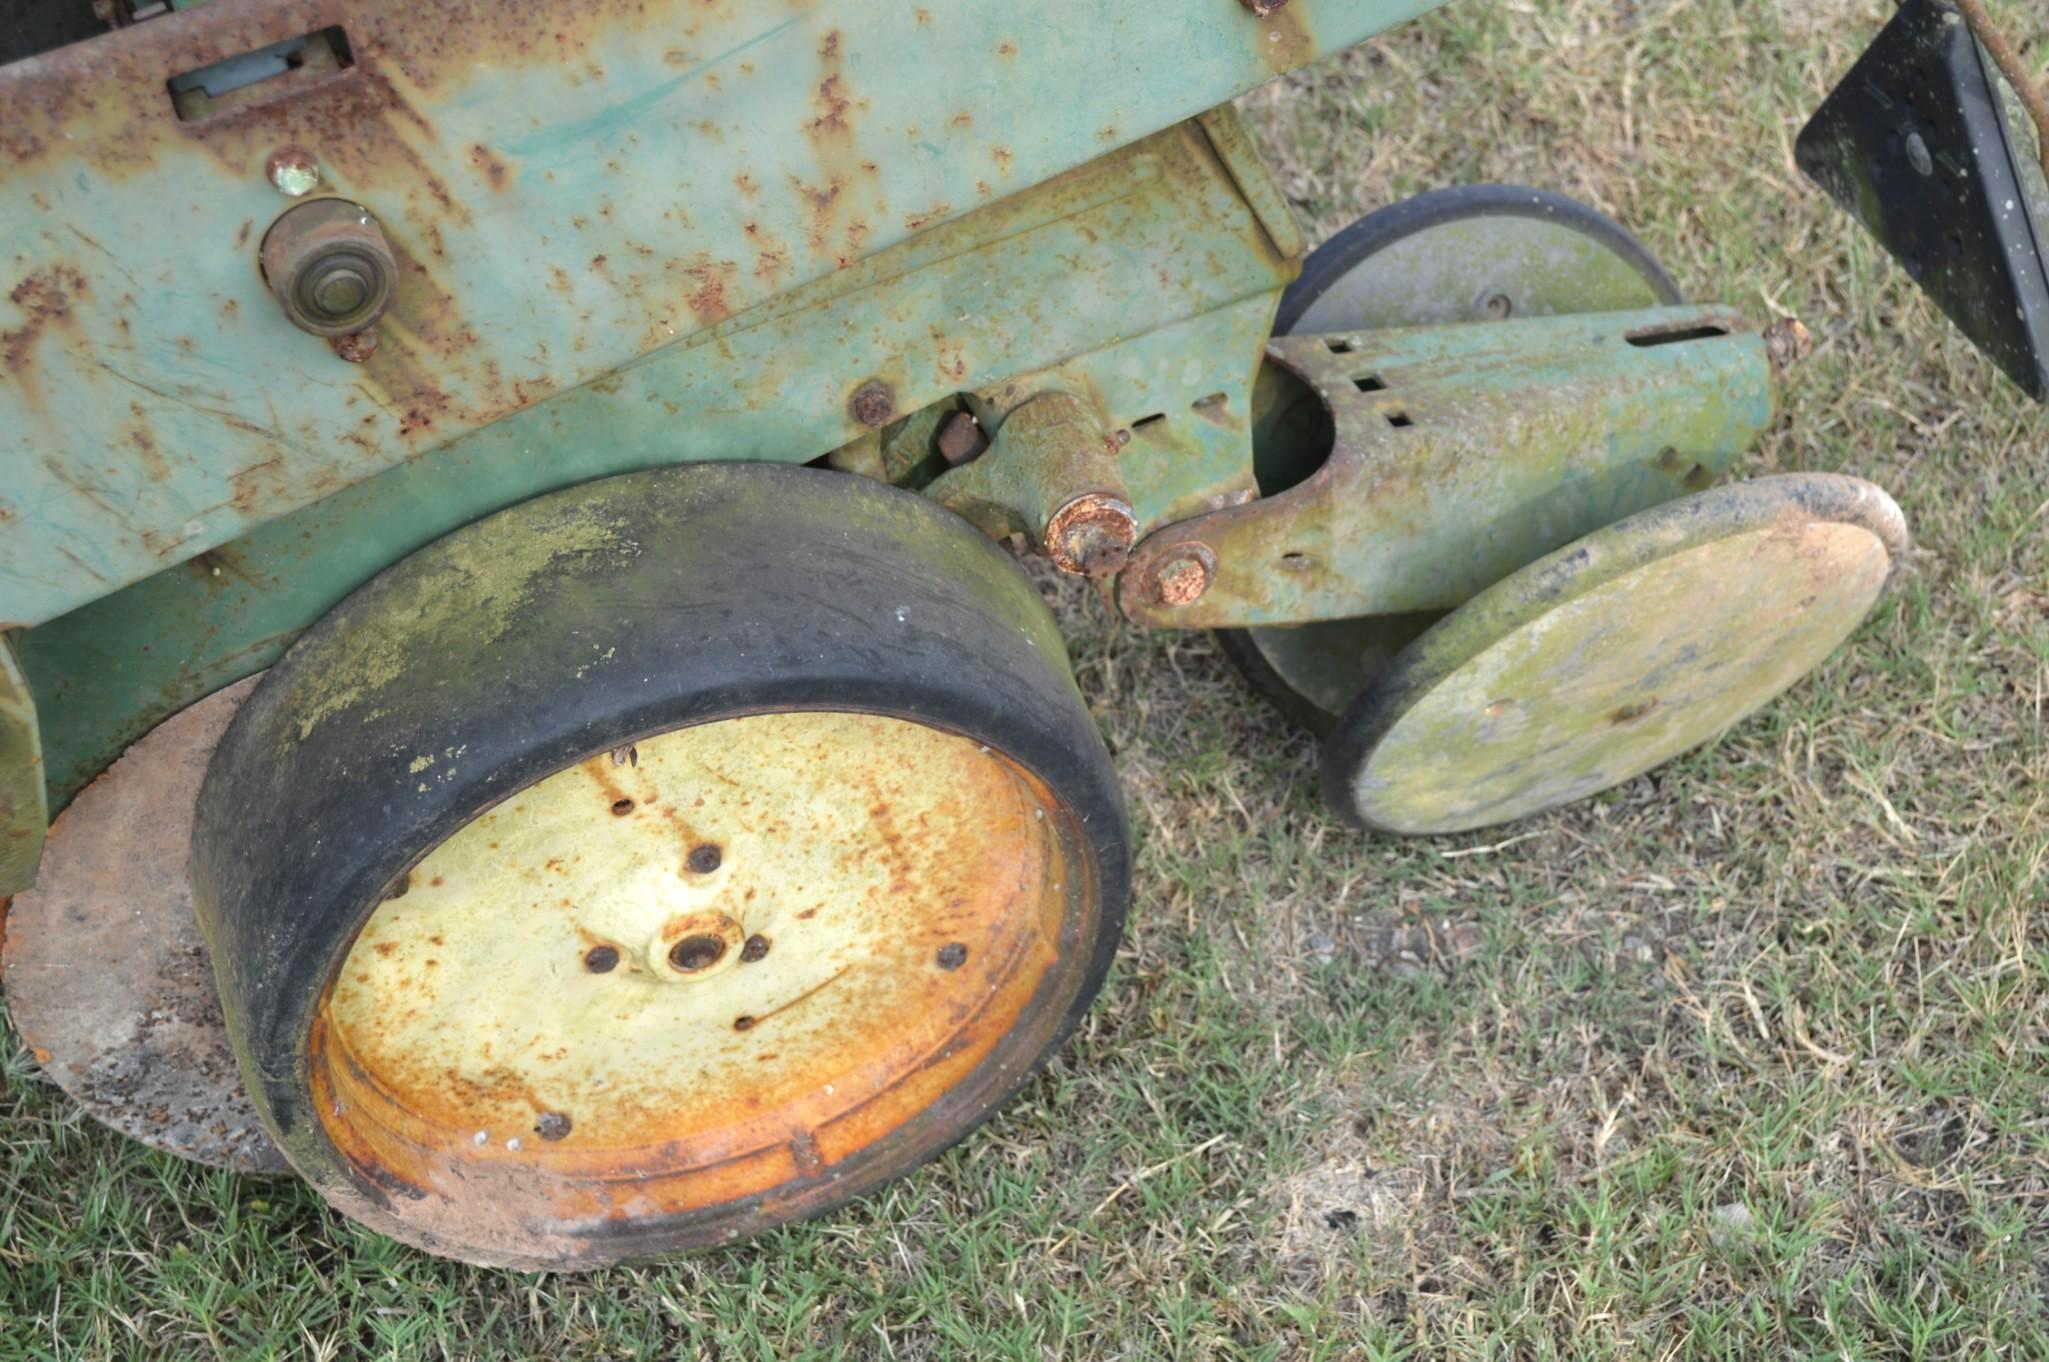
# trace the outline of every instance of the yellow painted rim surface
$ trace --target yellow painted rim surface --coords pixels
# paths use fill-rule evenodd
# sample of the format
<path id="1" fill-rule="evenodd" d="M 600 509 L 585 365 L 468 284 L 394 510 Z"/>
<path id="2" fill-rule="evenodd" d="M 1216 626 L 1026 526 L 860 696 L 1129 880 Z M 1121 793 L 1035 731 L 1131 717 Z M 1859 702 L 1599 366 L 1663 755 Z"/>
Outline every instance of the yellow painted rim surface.
<path id="1" fill-rule="evenodd" d="M 973 740 L 903 719 L 835 711 L 758 714 L 669 732 L 554 774 L 478 817 L 428 854 L 365 924 L 318 1010 L 312 1045 L 316 1109 L 333 1143 L 375 1182 L 525 1223 L 574 1224 L 676 1215 L 825 1179 L 856 1154 L 883 1152 L 914 1122 L 964 1129 L 1038 1056 L 1079 987 L 1096 911 L 1076 825 L 1032 774 Z M 414 772 L 425 783 L 462 757 L 454 752 Z"/>
<path id="2" fill-rule="evenodd" d="M 1892 563 L 1885 542 L 1862 525 L 1795 518 L 1658 558 L 1568 600 L 1507 632 L 1412 701 L 1376 745 L 1355 778 L 1357 804 L 1376 825 L 1401 833 L 1457 832 L 1507 822 L 1610 788 L 1710 739 L 1767 703 L 1822 661 L 1853 632 L 1879 597 Z"/>

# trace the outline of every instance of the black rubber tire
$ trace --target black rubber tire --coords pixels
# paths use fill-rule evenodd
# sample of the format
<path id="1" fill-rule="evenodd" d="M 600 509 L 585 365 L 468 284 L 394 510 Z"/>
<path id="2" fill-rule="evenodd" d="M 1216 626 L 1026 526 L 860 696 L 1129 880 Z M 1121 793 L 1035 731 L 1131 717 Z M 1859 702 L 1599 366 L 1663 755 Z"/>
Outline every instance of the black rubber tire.
<path id="1" fill-rule="evenodd" d="M 1309 308 L 1339 281 L 1380 252 L 1417 233 L 1475 217 L 1519 217 L 1565 225 L 1608 249 L 1635 271 L 1664 306 L 1684 303 L 1684 293 L 1643 243 L 1621 225 L 1594 208 L 1554 192 L 1515 185 L 1478 184 L 1429 191 L 1375 211 L 1349 224 L 1310 253 L 1298 278 L 1284 293 L 1274 322 L 1275 335 L 1291 335 Z M 1253 629 L 1214 630 L 1220 651 L 1251 688 L 1296 726 L 1319 737 L 1330 734 L 1341 716 L 1293 686 L 1269 658 Z M 1388 621 L 1388 644 L 1398 646 L 1412 639 L 1429 621 L 1399 616 Z M 1360 675 L 1359 684 L 1363 690 L 1372 675 Z"/>
<path id="2" fill-rule="evenodd" d="M 1590 206 L 1551 191 L 1507 184 L 1481 184 L 1448 187 L 1419 194 L 1355 220 L 1315 249 L 1305 262 L 1302 272 L 1283 294 L 1274 325 L 1275 334 L 1292 334 L 1299 318 L 1335 283 L 1367 259 L 1417 232 L 1474 217 L 1523 217 L 1567 225 L 1603 245 L 1630 264 L 1666 306 L 1685 302 L 1681 289 L 1643 243 L 1618 222 Z"/>
<path id="3" fill-rule="evenodd" d="M 1115 774 L 1044 602 L 1011 559 L 961 520 L 920 497 L 849 475 L 773 464 L 701 464 L 621 476 L 542 497 L 460 530 L 380 574 L 305 633 L 255 691 L 216 750 L 200 797 L 191 868 L 196 908 L 210 943 L 229 1029 L 257 1110 L 295 1168 L 347 1214 L 396 1237 L 468 1261 L 518 1266 L 586 1267 L 716 1242 L 830 1208 L 944 1150 L 1008 1097 L 1065 1037 L 1097 992 L 1119 940 L 1129 888 L 1128 828 Z M 419 1188 L 382 1185 L 340 1152 L 309 1108 L 309 1033 L 325 991 L 368 915 L 415 862 L 474 816 L 546 776 L 649 735 L 745 713 L 808 709 L 858 711 L 912 719 L 983 742 L 1044 781 L 1078 820 L 1099 907 L 1093 939 L 1074 943 L 1081 982 L 1046 1044 L 980 1096 L 981 1108 L 908 1135 L 882 1167 L 835 1167 L 774 1205 L 728 1204 L 692 1218 L 590 1225 L 577 1234 L 466 1240 L 418 1216 Z M 405 760 L 413 751 L 461 751 L 423 782 Z"/>

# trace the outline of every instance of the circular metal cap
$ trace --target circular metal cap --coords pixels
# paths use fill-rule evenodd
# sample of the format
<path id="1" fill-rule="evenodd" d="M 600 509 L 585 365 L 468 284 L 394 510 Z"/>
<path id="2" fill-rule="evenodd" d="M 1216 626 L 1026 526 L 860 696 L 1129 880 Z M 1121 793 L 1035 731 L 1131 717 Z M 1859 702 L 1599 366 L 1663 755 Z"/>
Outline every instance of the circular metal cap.
<path id="1" fill-rule="evenodd" d="M 279 217 L 266 235 L 260 252 L 264 274 L 288 319 L 302 330 L 325 337 L 343 337 L 371 328 L 391 305 L 397 270 L 396 259 L 379 225 L 366 209 L 345 200 L 329 198 L 302 203 Z"/>
<path id="2" fill-rule="evenodd" d="M 1325 750 L 1325 794 L 1342 814 L 1366 827 L 1403 834 L 1453 833 L 1505 823 L 1611 788 L 1715 736 L 1778 696 L 1843 642 L 1872 608 L 1907 545 L 1905 521 L 1890 497 L 1868 482 L 1836 475 L 1804 474 L 1757 479 L 1680 499 L 1608 526 L 1513 574 L 1451 613 L 1397 658 L 1344 713 Z"/>

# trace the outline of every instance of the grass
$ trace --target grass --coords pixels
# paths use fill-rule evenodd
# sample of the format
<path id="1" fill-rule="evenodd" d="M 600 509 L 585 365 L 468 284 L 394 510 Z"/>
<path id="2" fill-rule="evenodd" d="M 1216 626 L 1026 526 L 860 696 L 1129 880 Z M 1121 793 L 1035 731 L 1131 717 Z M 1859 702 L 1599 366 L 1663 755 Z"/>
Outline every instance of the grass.
<path id="1" fill-rule="evenodd" d="M 1139 835 L 1137 901 L 1118 969 L 1078 1037 L 1011 1109 L 936 1165 L 835 1217 L 711 1256 L 569 1278 L 466 1269 L 395 1247 L 330 1214 L 296 1183 L 214 1175 L 123 1144 L 38 1080 L 10 1032 L 0 1047 L 0 1357 L 1437 1358 L 2049 1358 L 2049 967 L 2049 417 L 2024 403 L 1792 168 L 1791 135 L 1890 9 L 1882 0 L 1472 0 L 1247 98 L 1244 108 L 1314 236 L 1409 193 L 1459 180 L 1512 179 L 1577 194 L 1632 224 L 1694 294 L 1807 321 L 1821 341 L 1751 468 L 1851 470 L 1895 490 L 1918 534 L 1907 584 L 1816 677 L 1714 745 L 1591 803 L 1493 835 L 1404 843 L 1344 832 L 1317 805 L 1312 746 L 1248 698 L 1205 637 L 1139 634 L 1069 589 L 1060 596 L 1078 670 L 1123 770 Z"/>

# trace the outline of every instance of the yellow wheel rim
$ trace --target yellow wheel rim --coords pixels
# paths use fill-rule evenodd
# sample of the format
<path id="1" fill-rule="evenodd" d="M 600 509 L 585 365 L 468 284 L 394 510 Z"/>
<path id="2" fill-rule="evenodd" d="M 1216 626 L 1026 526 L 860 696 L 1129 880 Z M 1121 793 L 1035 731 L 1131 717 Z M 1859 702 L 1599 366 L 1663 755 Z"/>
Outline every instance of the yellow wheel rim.
<path id="1" fill-rule="evenodd" d="M 1075 823 L 1038 780 L 1004 756 L 963 737 L 903 719 L 855 713 L 790 712 L 747 716 L 669 732 L 556 773 L 477 817 L 428 854 L 364 925 L 319 1009 L 313 1036 L 314 1096 L 329 1137 L 373 1181 L 411 1196 L 439 1196 L 531 1228 L 665 1217 L 764 1196 L 800 1214 L 806 1188 L 879 1157 L 881 1176 L 918 1160 L 971 1124 L 1045 1048 L 1080 985 L 1096 907 Z"/>

